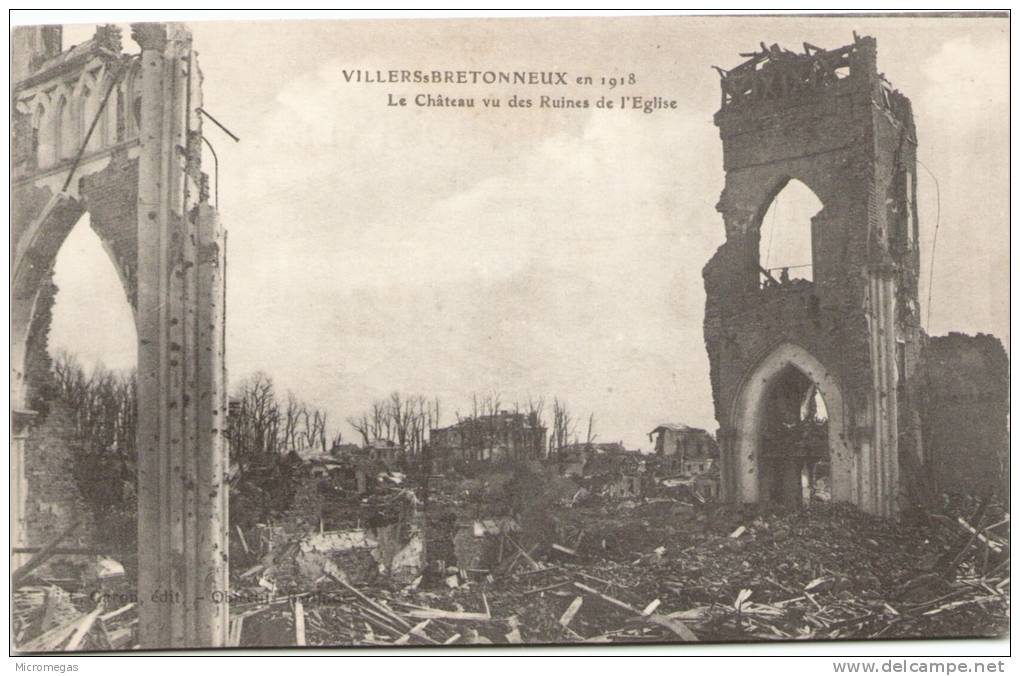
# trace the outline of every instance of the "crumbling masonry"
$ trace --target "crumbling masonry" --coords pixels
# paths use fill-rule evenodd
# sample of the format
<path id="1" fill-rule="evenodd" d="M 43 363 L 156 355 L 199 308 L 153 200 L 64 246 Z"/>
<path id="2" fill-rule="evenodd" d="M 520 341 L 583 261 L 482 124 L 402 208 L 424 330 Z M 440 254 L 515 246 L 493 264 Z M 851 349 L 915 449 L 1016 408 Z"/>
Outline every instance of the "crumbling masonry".
<path id="1" fill-rule="evenodd" d="M 25 441 L 32 433 L 31 393 L 27 391 L 27 357 L 34 332 L 46 330 L 37 320 L 57 253 L 70 230 L 86 211 L 116 268 L 135 316 L 138 338 L 138 565 L 139 641 L 142 648 L 215 646 L 224 644 L 228 619 L 226 603 L 212 603 L 227 586 L 227 522 L 224 361 L 224 232 L 208 199 L 207 176 L 201 171 L 201 76 L 189 30 L 177 24 L 135 24 L 131 34 L 142 50 L 135 56 L 122 53 L 119 30 L 101 26 L 92 39 L 63 52 L 60 27 L 18 27 L 12 33 L 12 289 L 12 404 L 14 423 L 11 468 L 13 545 L 20 546 L 33 540 L 25 516 L 29 489 L 25 474 Z"/>
<path id="2" fill-rule="evenodd" d="M 855 35 L 853 44 L 829 51 L 805 44 L 802 54 L 765 46 L 737 68 L 721 72 L 721 108 L 714 118 L 723 139 L 725 186 L 718 208 L 724 217 L 726 240 L 703 270 L 707 297 L 704 328 L 719 435 L 722 497 L 734 501 L 797 502 L 807 495 L 815 467 L 826 466 L 833 500 L 852 503 L 868 513 L 887 516 L 928 503 L 934 490 L 1001 494 L 1008 459 L 1006 355 L 999 342 L 991 336 L 928 338 L 920 328 L 918 295 L 919 257 L 916 199 L 916 137 L 910 101 L 891 86 L 877 69 L 876 40 Z M 763 217 L 779 192 L 794 178 L 809 187 L 824 205 L 810 222 L 812 280 L 790 278 L 785 270 L 777 275 L 761 266 L 759 248 Z M 827 422 L 807 414 L 815 393 L 824 400 Z M 967 473 L 952 470 L 966 464 Z"/>
<path id="3" fill-rule="evenodd" d="M 725 221 L 726 240 L 703 270 L 707 299 L 704 327 L 721 448 L 721 490 L 725 499 L 749 502 L 785 498 L 798 492 L 801 474 L 797 459 L 765 452 L 762 441 L 773 411 L 767 404 L 777 385 L 817 389 L 828 410 L 828 455 L 832 500 L 850 502 L 875 515 L 895 514 L 908 486 L 901 485 L 901 467 L 921 466 L 920 425 L 914 383 L 921 341 L 918 307 L 918 225 L 915 207 L 915 131 L 909 100 L 891 87 L 876 69 L 876 40 L 862 37 L 850 45 L 829 52 L 806 45 L 803 54 L 767 47 L 721 77 L 722 105 L 715 117 L 724 145 L 725 187 L 718 207 Z M 806 184 L 825 206 L 810 221 L 813 281 L 777 279 L 758 262 L 761 222 L 772 200 L 792 178 Z M 792 369 L 800 373 L 801 385 L 788 376 Z"/>

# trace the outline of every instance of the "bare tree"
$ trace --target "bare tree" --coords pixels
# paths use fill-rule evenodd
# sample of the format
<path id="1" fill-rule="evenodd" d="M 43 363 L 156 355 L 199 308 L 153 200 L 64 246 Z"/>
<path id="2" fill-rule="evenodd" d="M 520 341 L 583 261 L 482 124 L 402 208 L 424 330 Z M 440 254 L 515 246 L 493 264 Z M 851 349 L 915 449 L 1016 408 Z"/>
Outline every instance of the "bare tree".
<path id="1" fill-rule="evenodd" d="M 303 403 L 299 401 L 293 393 L 288 392 L 286 409 L 283 418 L 283 427 L 281 431 L 281 437 L 280 441 L 283 449 L 294 449 L 298 444 L 298 430 L 301 419 L 308 414 Z"/>
<path id="2" fill-rule="evenodd" d="M 388 403 L 388 410 L 390 425 L 396 437 L 395 441 L 401 447 L 407 449 L 409 445 L 410 435 L 413 425 L 415 413 L 412 402 L 401 397 L 400 392 L 394 391 L 390 396 Z"/>
<path id="3" fill-rule="evenodd" d="M 359 417 L 347 417 L 347 423 L 361 436 L 363 443 L 363 447 L 367 447 L 371 444 L 373 430 L 369 418 L 367 414 L 363 414 Z"/>
<path id="4" fill-rule="evenodd" d="M 408 454 L 413 456 L 419 454 L 427 442 L 430 430 L 438 426 L 440 421 L 440 403 L 438 398 L 430 400 L 423 395 L 406 395 L 394 390 L 387 399 L 374 401 L 368 411 L 357 417 L 348 417 L 346 421 L 361 437 L 365 447 L 376 441 L 385 441 L 392 442 L 405 449 Z"/>
<path id="5" fill-rule="evenodd" d="M 243 380 L 236 393 L 229 428 L 231 455 L 242 474 L 248 466 L 260 463 L 278 454 L 281 448 L 281 436 L 286 443 L 289 427 L 292 422 L 285 417 L 284 434 L 280 431 L 281 414 L 272 379 L 263 372 L 258 372 Z M 290 417 L 296 418 L 296 411 L 290 411 Z"/>
<path id="6" fill-rule="evenodd" d="M 137 416 L 137 380 L 134 372 L 118 373 L 109 371 L 99 365 L 89 375 L 73 355 L 63 352 L 54 359 L 52 368 L 57 398 L 71 414 L 74 427 L 75 445 L 80 444 L 81 453 L 75 453 L 71 470 L 77 481 L 83 496 L 96 506 L 105 507 L 122 504 L 133 491 L 135 475 Z"/>
<path id="7" fill-rule="evenodd" d="M 568 409 L 565 401 L 561 401 L 558 397 L 553 400 L 553 426 L 552 433 L 549 440 L 550 448 L 550 453 L 557 452 L 570 443 L 571 438 L 576 436 L 576 423 Z"/>
<path id="8" fill-rule="evenodd" d="M 371 420 L 372 440 L 392 440 L 392 425 L 388 409 L 387 402 L 381 400 L 373 402 L 371 410 Z"/>
<path id="9" fill-rule="evenodd" d="M 298 435 L 299 442 L 301 447 L 310 449 L 319 447 L 323 453 L 328 451 L 326 439 L 326 430 L 327 416 L 325 412 L 318 409 L 309 409 L 306 405 L 303 409 L 303 414 L 302 418 L 303 426 Z"/>

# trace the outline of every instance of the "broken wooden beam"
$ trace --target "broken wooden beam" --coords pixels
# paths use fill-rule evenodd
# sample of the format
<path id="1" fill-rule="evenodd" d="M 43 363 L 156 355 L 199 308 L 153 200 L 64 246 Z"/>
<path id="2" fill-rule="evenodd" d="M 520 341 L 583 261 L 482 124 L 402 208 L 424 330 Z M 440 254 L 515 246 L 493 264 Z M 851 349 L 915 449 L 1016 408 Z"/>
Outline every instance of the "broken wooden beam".
<path id="1" fill-rule="evenodd" d="M 229 625 L 228 640 L 227 645 L 231 647 L 239 647 L 243 630 L 243 626 L 245 615 L 242 614 L 235 617 L 230 620 Z"/>
<path id="2" fill-rule="evenodd" d="M 544 592 L 572 584 L 570 580 L 566 580 L 554 584 L 541 587 L 524 591 L 522 595 L 527 595 Z"/>
<path id="3" fill-rule="evenodd" d="M 958 517 L 957 520 L 958 524 L 973 535 L 986 546 L 991 550 L 997 554 L 1002 552 L 1002 545 L 999 544 L 991 540 L 980 531 L 976 529 L 971 525 L 962 517 Z"/>
<path id="4" fill-rule="evenodd" d="M 73 620 L 63 625 L 56 627 L 18 647 L 19 652 L 51 652 L 59 650 L 63 644 L 75 631 L 84 618 L 78 617 Z"/>
<path id="5" fill-rule="evenodd" d="M 403 618 L 383 605 L 374 601 L 340 577 L 330 572 L 326 572 L 332 579 L 340 584 L 353 593 L 371 608 L 396 622 L 401 627 L 405 630 L 411 629 L 412 625 L 404 620 Z"/>
<path id="6" fill-rule="evenodd" d="M 305 618 L 303 604 L 300 599 L 295 599 L 293 607 L 295 634 L 295 644 L 298 646 L 306 646 L 305 625 Z"/>
<path id="7" fill-rule="evenodd" d="M 558 544 L 554 543 L 551 544 L 551 548 L 556 551 L 572 556 L 577 557 L 577 552 L 573 549 L 568 548 Z"/>
<path id="8" fill-rule="evenodd" d="M 410 638 L 414 636 L 435 644 L 436 642 L 427 635 L 424 630 L 430 624 L 432 620 L 426 619 L 413 627 L 407 632 L 402 635 L 393 643 L 397 645 L 403 645 L 409 642 Z"/>
<path id="9" fill-rule="evenodd" d="M 72 637 L 65 648 L 65 650 L 70 651 L 78 650 L 85 637 L 89 632 L 102 611 L 103 607 L 102 602 L 96 606 L 97 607 L 81 620 Z"/>
<path id="10" fill-rule="evenodd" d="M 133 602 L 125 605 L 113 611 L 111 611 L 101 615 L 100 618 L 103 621 L 109 621 L 135 607 L 136 604 Z"/>
<path id="11" fill-rule="evenodd" d="M 108 553 L 104 550 L 93 548 L 58 547 L 49 553 L 53 556 L 101 556 Z M 36 554 L 42 551 L 43 547 L 15 547 L 10 551 L 14 554 Z"/>
<path id="12" fill-rule="evenodd" d="M 565 628 L 567 628 L 583 604 L 583 596 L 577 596 L 570 604 L 559 620 L 559 624 Z"/>
<path id="13" fill-rule="evenodd" d="M 534 570 L 541 570 L 542 566 L 533 559 L 530 554 L 532 552 L 537 548 L 537 544 L 526 550 L 508 536 L 505 536 L 510 543 L 519 550 L 520 554 L 530 563 Z"/>
<path id="14" fill-rule="evenodd" d="M 657 613 L 652 613 L 646 616 L 638 609 L 625 602 L 605 594 L 595 589 L 575 581 L 574 586 L 607 602 L 631 613 L 637 617 L 646 621 L 663 627 L 670 630 L 684 641 L 698 641 L 697 636 L 683 623 Z"/>
<path id="15" fill-rule="evenodd" d="M 16 588 L 25 580 L 29 573 L 47 561 L 51 556 L 55 555 L 58 546 L 73 532 L 78 528 L 79 523 L 76 519 L 70 526 L 60 533 L 35 554 L 24 564 L 12 573 L 11 580 L 12 588 Z"/>
<path id="16" fill-rule="evenodd" d="M 475 612 L 455 611 L 451 611 L 442 609 L 424 608 L 414 608 L 407 611 L 405 614 L 416 619 L 435 619 L 459 621 L 483 621 L 487 622 L 492 620 L 491 614 Z"/>
<path id="17" fill-rule="evenodd" d="M 239 524 L 235 525 L 236 531 L 239 537 L 240 542 L 246 554 L 250 555 L 251 553 L 250 549 L 246 541 L 245 537 L 241 528 Z"/>

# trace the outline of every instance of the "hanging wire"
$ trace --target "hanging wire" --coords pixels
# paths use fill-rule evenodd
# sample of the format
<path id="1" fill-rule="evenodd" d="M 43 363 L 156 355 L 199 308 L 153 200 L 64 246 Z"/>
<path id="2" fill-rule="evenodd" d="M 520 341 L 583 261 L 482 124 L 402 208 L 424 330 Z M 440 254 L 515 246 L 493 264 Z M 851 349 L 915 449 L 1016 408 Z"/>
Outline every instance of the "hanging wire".
<path id="1" fill-rule="evenodd" d="M 776 227 L 776 221 L 779 204 L 779 195 L 777 194 L 771 206 L 772 214 L 772 221 L 770 227 L 770 231 L 764 268 L 768 269 L 768 265 L 770 258 L 772 244 Z"/>
<path id="2" fill-rule="evenodd" d="M 214 180 L 215 184 L 214 201 L 214 205 L 218 210 L 218 199 L 219 177 L 219 165 L 218 156 L 211 142 L 203 135 L 202 140 L 210 150 L 214 161 Z"/>
<path id="3" fill-rule="evenodd" d="M 929 269 L 929 283 L 927 303 L 927 309 L 925 325 L 926 333 L 930 327 L 930 320 L 932 309 L 932 294 L 935 266 L 935 257 L 938 233 L 940 224 L 941 212 L 940 188 L 938 180 L 934 173 L 921 161 L 917 158 L 916 162 L 926 170 L 934 182 L 936 190 L 936 219 L 933 237 Z"/>

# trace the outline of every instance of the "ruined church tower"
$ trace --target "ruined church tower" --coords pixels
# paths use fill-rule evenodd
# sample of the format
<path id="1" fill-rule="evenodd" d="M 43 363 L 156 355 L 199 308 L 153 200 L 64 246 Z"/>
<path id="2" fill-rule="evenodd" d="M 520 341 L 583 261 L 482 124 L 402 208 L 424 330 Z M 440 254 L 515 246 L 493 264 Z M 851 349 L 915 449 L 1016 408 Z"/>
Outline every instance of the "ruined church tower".
<path id="1" fill-rule="evenodd" d="M 910 102 L 878 72 L 876 40 L 855 35 L 853 44 L 827 51 L 805 44 L 802 53 L 765 45 L 740 66 L 721 73 L 721 107 L 715 118 L 724 146 L 725 187 L 717 208 L 723 215 L 726 239 L 703 270 L 707 297 L 704 329 L 720 443 L 723 498 L 740 502 L 798 502 L 822 485 L 832 501 L 849 502 L 874 515 L 894 515 L 918 498 L 915 484 L 902 481 L 922 466 L 916 381 L 920 356 L 918 220 L 916 210 L 916 137 Z M 807 185 L 823 206 L 810 220 L 811 279 L 796 279 L 786 270 L 765 270 L 761 237 L 763 219 L 774 199 L 792 179 Z M 821 421 L 814 403 L 820 396 L 827 418 Z"/>
<path id="2" fill-rule="evenodd" d="M 29 501 L 39 501 L 39 480 L 63 468 L 38 467 L 45 459 L 27 453 L 39 412 L 30 408 L 30 348 L 34 335 L 48 330 L 52 270 L 58 253 L 72 229 L 86 214 L 117 272 L 134 315 L 138 342 L 137 389 L 138 641 L 142 649 L 216 647 L 226 643 L 229 615 L 221 596 L 228 587 L 228 450 L 226 445 L 225 296 L 225 231 L 209 198 L 208 176 L 202 169 L 202 76 L 190 31 L 182 24 L 133 23 L 134 53 L 125 53 L 117 26 L 98 26 L 92 39 L 64 50 L 59 27 L 16 27 L 11 35 L 17 57 L 12 68 L 11 273 L 11 525 L 13 547 L 41 544 Z"/>

